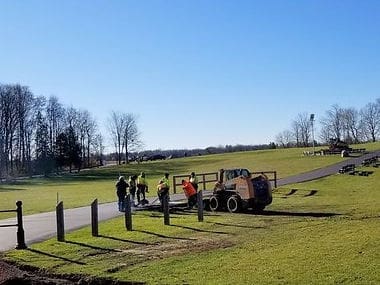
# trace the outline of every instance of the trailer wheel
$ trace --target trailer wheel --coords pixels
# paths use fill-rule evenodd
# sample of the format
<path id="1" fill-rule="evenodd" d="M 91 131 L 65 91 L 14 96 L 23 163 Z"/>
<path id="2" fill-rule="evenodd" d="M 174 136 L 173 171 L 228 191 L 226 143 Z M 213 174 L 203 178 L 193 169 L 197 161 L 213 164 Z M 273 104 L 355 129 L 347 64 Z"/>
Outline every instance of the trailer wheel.
<path id="1" fill-rule="evenodd" d="M 209 200 L 209 206 L 211 211 L 216 211 L 219 207 L 219 202 L 217 197 L 215 196 L 211 196 Z"/>
<path id="2" fill-rule="evenodd" d="M 227 207 L 229 211 L 229 212 L 234 213 L 238 212 L 240 209 L 240 203 L 239 198 L 235 196 L 231 196 L 227 201 Z"/>

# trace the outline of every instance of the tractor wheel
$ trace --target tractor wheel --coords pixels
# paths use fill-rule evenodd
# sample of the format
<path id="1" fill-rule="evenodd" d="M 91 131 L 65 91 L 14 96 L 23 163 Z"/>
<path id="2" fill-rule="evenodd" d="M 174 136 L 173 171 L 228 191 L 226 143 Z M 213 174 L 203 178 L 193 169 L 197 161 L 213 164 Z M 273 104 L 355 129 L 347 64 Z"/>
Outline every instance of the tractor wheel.
<path id="1" fill-rule="evenodd" d="M 211 198 L 210 196 L 209 202 L 209 206 L 211 211 L 215 211 L 218 210 L 219 206 L 219 202 L 217 197 L 216 196 L 212 196 Z"/>
<path id="2" fill-rule="evenodd" d="M 239 198 L 235 196 L 231 196 L 227 201 L 227 207 L 229 211 L 229 212 L 234 213 L 238 212 L 240 209 L 240 203 Z"/>

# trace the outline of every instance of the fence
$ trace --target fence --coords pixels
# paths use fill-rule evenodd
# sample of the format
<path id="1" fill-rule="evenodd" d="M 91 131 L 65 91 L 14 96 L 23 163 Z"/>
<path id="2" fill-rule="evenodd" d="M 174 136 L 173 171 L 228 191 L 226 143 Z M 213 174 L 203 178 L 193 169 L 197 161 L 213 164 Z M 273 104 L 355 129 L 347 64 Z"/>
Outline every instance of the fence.
<path id="1" fill-rule="evenodd" d="M 255 175 L 259 175 L 262 174 L 267 176 L 269 181 L 272 182 L 273 182 L 274 187 L 277 188 L 277 172 L 275 171 L 263 171 L 259 172 L 252 172 L 251 174 Z"/>
<path id="2" fill-rule="evenodd" d="M 56 206 L 57 236 L 57 240 L 61 242 L 65 242 L 65 233 L 64 212 L 63 201 L 60 201 Z M 91 220 L 92 236 L 96 237 L 100 236 L 99 233 L 98 205 L 98 200 L 96 198 L 91 204 Z M 133 231 L 133 222 L 132 213 L 130 193 L 125 198 L 125 206 L 126 204 L 124 219 L 125 217 L 125 226 L 128 231 Z M 170 212 L 169 197 L 170 196 L 166 195 L 162 202 L 163 202 L 163 211 L 164 225 L 170 225 Z M 204 210 L 202 196 L 202 190 L 200 190 L 197 197 L 198 205 L 203 205 L 198 207 L 198 221 L 203 223 L 204 217 L 203 212 Z"/>
<path id="3" fill-rule="evenodd" d="M 16 209 L 14 210 L 0 210 L 0 213 L 6 213 L 13 212 L 17 213 L 17 224 L 0 225 L 0 227 L 17 227 L 17 244 L 16 249 L 26 249 L 27 247 L 25 241 L 25 236 L 23 227 L 22 210 L 22 201 L 17 201 L 16 204 Z"/>
<path id="4" fill-rule="evenodd" d="M 201 186 L 203 188 L 198 190 L 206 190 L 206 187 L 207 183 L 215 182 L 219 181 L 219 177 L 218 172 L 212 172 L 208 173 L 203 173 L 197 174 L 198 179 L 199 177 L 198 183 L 198 187 Z M 267 176 L 269 181 L 274 183 L 273 184 L 276 189 L 277 187 L 277 172 L 275 171 L 262 171 L 258 172 L 254 172 L 250 173 L 253 175 L 258 175 L 262 174 Z M 176 193 L 176 190 L 177 186 L 181 186 L 182 184 L 182 179 L 188 179 L 190 175 L 175 175 L 177 176 L 173 176 L 173 192 Z"/>
<path id="5" fill-rule="evenodd" d="M 198 187 L 202 187 L 202 189 L 197 189 L 200 190 L 206 190 L 207 184 L 207 183 L 216 182 L 218 181 L 218 172 L 212 172 L 210 173 L 205 173 L 197 174 L 198 180 Z M 173 192 L 176 193 L 176 187 L 182 185 L 182 179 L 188 179 L 189 177 L 189 175 L 175 175 L 177 176 L 173 176 Z"/>

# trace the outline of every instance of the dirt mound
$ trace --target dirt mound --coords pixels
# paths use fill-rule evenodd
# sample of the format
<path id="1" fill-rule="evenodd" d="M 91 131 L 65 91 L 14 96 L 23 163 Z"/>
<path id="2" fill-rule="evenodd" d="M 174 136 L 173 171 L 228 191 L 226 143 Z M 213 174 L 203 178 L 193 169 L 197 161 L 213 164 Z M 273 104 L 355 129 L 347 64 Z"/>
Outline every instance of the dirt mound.
<path id="1" fill-rule="evenodd" d="M 0 285 L 36 285 L 40 284 L 45 285 L 82 284 L 97 285 L 106 285 L 104 284 L 117 285 L 144 284 L 139 282 L 129 282 L 114 280 L 115 279 L 93 277 L 82 275 L 74 274 L 76 275 L 56 275 L 47 273 L 31 267 L 19 267 L 15 265 L 7 263 L 7 262 L 0 260 Z"/>

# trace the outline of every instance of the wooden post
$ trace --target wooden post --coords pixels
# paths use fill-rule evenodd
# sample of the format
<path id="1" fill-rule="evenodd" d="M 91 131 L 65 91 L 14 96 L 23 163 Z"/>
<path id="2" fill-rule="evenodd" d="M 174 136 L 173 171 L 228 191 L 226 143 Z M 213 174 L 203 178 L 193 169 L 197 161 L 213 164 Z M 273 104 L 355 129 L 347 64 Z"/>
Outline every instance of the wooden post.
<path id="1" fill-rule="evenodd" d="M 197 198 L 198 212 L 198 220 L 199 222 L 203 222 L 204 217 L 203 216 L 203 191 L 201 190 L 199 190 L 197 194 Z"/>
<path id="2" fill-rule="evenodd" d="M 177 177 L 173 176 L 173 191 L 175 195 L 176 193 L 176 178 Z"/>
<path id="3" fill-rule="evenodd" d="M 25 243 L 25 236 L 23 227 L 22 210 L 22 201 L 18 201 L 16 202 L 17 210 L 17 244 L 16 249 L 26 249 L 27 247 Z"/>
<path id="4" fill-rule="evenodd" d="M 57 230 L 57 240 L 61 242 L 65 241 L 65 239 L 64 234 L 65 236 L 64 229 L 64 214 L 63 203 L 62 201 L 58 203 L 56 207 L 56 212 Z"/>
<path id="5" fill-rule="evenodd" d="M 127 194 L 125 200 L 125 225 L 127 229 L 127 230 L 131 231 L 133 230 L 132 225 L 132 220 L 131 203 L 130 194 Z"/>
<path id="6" fill-rule="evenodd" d="M 275 184 L 274 182 L 275 188 L 277 188 L 277 173 L 278 172 L 274 171 L 274 178 L 275 182 L 274 180 Z"/>
<path id="7" fill-rule="evenodd" d="M 201 175 L 203 176 L 203 190 L 206 190 L 206 178 L 205 174 Z"/>
<path id="8" fill-rule="evenodd" d="M 162 202 L 163 202 L 164 221 L 164 225 L 170 225 L 170 221 L 169 208 L 169 194 L 166 194 L 164 197 Z"/>
<path id="9" fill-rule="evenodd" d="M 98 200 L 96 199 L 92 202 L 91 207 L 91 216 L 92 232 L 92 236 L 97 237 L 98 235 Z"/>

